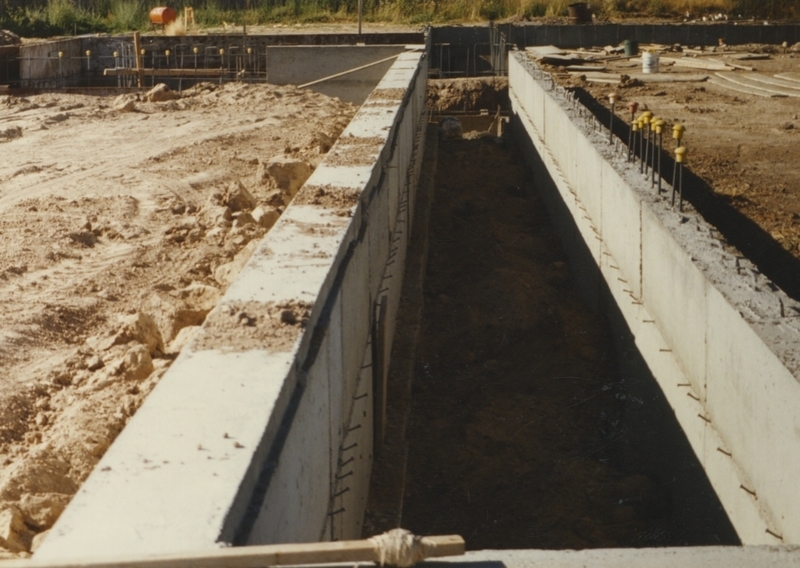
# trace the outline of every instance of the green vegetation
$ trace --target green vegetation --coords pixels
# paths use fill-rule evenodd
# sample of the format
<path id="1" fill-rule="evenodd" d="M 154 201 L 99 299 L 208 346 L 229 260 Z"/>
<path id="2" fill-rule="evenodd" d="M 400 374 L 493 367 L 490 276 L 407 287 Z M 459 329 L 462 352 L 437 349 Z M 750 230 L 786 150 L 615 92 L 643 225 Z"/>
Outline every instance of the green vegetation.
<path id="1" fill-rule="evenodd" d="M 255 25 L 279 22 L 291 23 L 353 21 L 357 12 L 357 0 L 0 0 L 0 28 L 6 28 L 24 36 L 48 36 L 103 32 L 121 32 L 148 28 L 148 11 L 154 6 L 167 4 L 180 11 L 185 5 L 194 7 L 196 20 L 201 27 L 221 26 L 225 24 Z M 567 16 L 568 5 L 574 0 L 363 0 L 365 20 L 411 24 L 498 20 L 507 19 L 561 18 Z M 795 0 L 588 0 L 598 18 L 654 17 L 679 18 L 688 12 L 695 17 L 720 13 L 738 17 L 784 19 L 800 17 L 800 3 Z"/>

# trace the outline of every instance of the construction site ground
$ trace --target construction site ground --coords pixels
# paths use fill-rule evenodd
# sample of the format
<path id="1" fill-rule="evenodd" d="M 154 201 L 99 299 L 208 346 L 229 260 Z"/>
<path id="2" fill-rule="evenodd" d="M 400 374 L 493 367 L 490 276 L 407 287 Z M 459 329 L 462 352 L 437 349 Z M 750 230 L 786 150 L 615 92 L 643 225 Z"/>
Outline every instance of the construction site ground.
<path id="1" fill-rule="evenodd" d="M 751 260 L 792 297 L 800 296 L 800 172 L 797 166 L 800 155 L 800 90 L 789 89 L 783 94 L 784 87 L 762 83 L 763 87 L 777 91 L 772 97 L 749 94 L 747 87 L 721 78 L 714 69 L 683 67 L 662 61 L 659 70 L 664 81 L 646 82 L 640 59 L 586 63 L 607 65 L 607 73 L 622 75 L 622 82 L 599 83 L 605 73 L 568 73 L 564 66 L 543 65 L 560 84 L 575 89 L 584 103 L 607 125 L 610 107 L 608 94 L 617 92 L 615 135 L 627 143 L 630 118 L 628 102 L 639 102 L 639 113 L 647 109 L 666 121 L 664 174 L 667 181 L 672 182 L 672 161 L 667 159 L 675 147 L 671 127 L 678 122 L 687 127 L 683 143 L 688 149 L 688 171 L 685 188 L 692 205 L 713 225 L 719 229 L 723 238 Z M 660 58 L 687 59 L 695 63 L 729 63 L 754 70 L 737 69 L 720 72 L 736 81 L 751 83 L 754 76 L 776 79 L 775 75 L 789 76 L 800 71 L 800 53 L 783 47 L 764 44 L 717 48 L 718 54 L 707 49 L 702 53 L 663 52 Z M 739 60 L 737 54 L 767 55 L 768 59 Z M 709 79 L 687 82 L 668 82 L 671 78 L 704 77 Z"/>
<path id="2" fill-rule="evenodd" d="M 270 173 L 269 162 L 316 165 L 355 112 L 352 106 L 294 87 L 203 85 L 161 102 L 74 94 L 0 95 L 0 288 L 5 299 L 0 308 L 0 557 L 27 555 L 45 535 L 80 485 L 207 314 L 290 199 L 292 190 Z M 427 328 L 441 334 L 424 339 L 418 360 L 404 525 L 421 532 L 462 532 L 471 547 L 570 547 L 697 543 L 674 526 L 669 497 L 656 479 L 607 447 L 622 431 L 620 396 L 626 397 L 602 322 L 569 294 L 569 269 L 554 237 L 543 230 L 546 216 L 517 154 L 488 137 L 443 144 L 439 160 L 446 165 L 435 199 L 436 271 L 430 273 L 425 293 Z M 800 125 L 800 98 L 762 98 L 707 82 L 596 84 L 549 66 L 563 85 L 576 88 L 597 116 L 608 117 L 608 92 L 618 92 L 616 134 L 626 139 L 627 103 L 635 100 L 669 122 L 685 123 L 694 202 L 731 243 L 769 272 L 790 295 L 800 296 L 800 193 L 797 138 Z M 800 56 L 776 46 L 744 46 L 741 51 L 770 53 L 770 59 L 746 62 L 764 76 L 799 71 Z M 608 67 L 633 77 L 637 68 L 611 62 Z M 665 74 L 698 73 L 697 69 L 680 70 L 661 64 Z M 581 494 L 562 488 L 564 479 L 573 479 Z M 508 507 L 486 504 L 500 494 Z M 466 390 L 453 397 L 452 382 Z M 528 463 L 523 452 L 542 457 Z M 565 351 L 578 356 L 565 362 Z"/>
<path id="3" fill-rule="evenodd" d="M 43 537 L 83 481 L 232 281 L 261 237 L 272 226 L 299 187 L 354 115 L 354 106 L 296 87 L 233 84 L 221 85 L 201 84 L 178 95 L 163 91 L 150 97 L 123 95 L 119 98 L 76 94 L 0 95 L 0 295 L 0 479 L 0 557 L 28 554 Z"/>

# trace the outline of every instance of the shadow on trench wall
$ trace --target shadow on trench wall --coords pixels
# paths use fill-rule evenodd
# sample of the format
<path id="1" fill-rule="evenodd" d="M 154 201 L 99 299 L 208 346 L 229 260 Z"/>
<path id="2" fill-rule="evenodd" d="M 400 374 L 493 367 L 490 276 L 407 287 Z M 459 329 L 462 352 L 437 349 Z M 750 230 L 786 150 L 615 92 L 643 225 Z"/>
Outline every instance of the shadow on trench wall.
<path id="1" fill-rule="evenodd" d="M 512 117 L 510 133 L 519 145 L 534 176 L 535 189 L 547 205 L 552 224 L 569 258 L 573 282 L 586 302 L 605 317 L 613 334 L 620 381 L 625 383 L 618 396 L 625 396 L 625 405 L 617 433 L 610 437 L 607 453 L 619 468 L 634 474 L 641 474 L 656 480 L 669 496 L 672 512 L 670 535 L 640 533 L 630 545 L 636 547 L 654 546 L 666 540 L 688 546 L 721 545 L 741 545 L 740 541 L 702 467 L 697 459 L 672 410 L 634 342 L 634 338 L 615 302 L 594 260 L 547 170 L 521 125 Z"/>
<path id="2" fill-rule="evenodd" d="M 737 249 L 777 286 L 793 299 L 800 301 L 800 260 L 794 256 L 754 221 L 738 210 L 723 197 L 715 193 L 707 182 L 692 172 L 690 164 L 684 171 L 684 200 L 691 204 L 706 221 L 717 229 L 728 243 Z M 611 111 L 582 89 L 573 89 L 581 103 L 605 125 L 609 123 Z M 675 161 L 668 152 L 661 152 L 662 170 L 667 173 L 665 181 L 670 182 Z M 628 124 L 615 119 L 613 133 L 627 144 L 629 133 Z M 642 157 L 637 149 L 636 155 Z"/>

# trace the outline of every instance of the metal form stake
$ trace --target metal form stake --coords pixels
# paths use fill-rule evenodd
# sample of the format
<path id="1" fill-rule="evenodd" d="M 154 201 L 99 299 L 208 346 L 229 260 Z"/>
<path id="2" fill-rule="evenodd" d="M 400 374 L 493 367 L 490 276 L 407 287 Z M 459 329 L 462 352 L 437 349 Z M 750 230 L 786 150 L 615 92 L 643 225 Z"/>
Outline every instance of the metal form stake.
<path id="1" fill-rule="evenodd" d="M 644 129 L 645 125 L 643 116 L 640 116 L 638 120 L 639 138 L 639 145 L 640 169 L 640 173 L 643 173 L 644 161 L 643 163 L 644 149 Z"/>
<path id="2" fill-rule="evenodd" d="M 87 60 L 87 76 L 88 86 L 91 87 L 91 50 L 87 50 L 85 53 Z"/>
<path id="3" fill-rule="evenodd" d="M 656 144 L 658 136 L 660 138 L 665 121 L 659 118 L 652 123 L 653 137 L 653 150 L 651 174 L 651 187 L 655 186 L 656 170 L 656 152 L 657 148 L 659 152 L 658 157 L 659 165 L 660 163 L 660 148 Z M 659 167 L 659 177 L 660 175 L 660 165 Z"/>
<path id="4" fill-rule="evenodd" d="M 639 106 L 637 102 L 632 102 L 628 105 L 631 115 L 631 123 L 629 135 L 628 148 L 628 162 L 631 162 L 634 147 L 633 144 L 634 144 L 635 120 L 635 114 Z"/>
<path id="5" fill-rule="evenodd" d="M 631 124 L 631 130 L 629 138 L 628 158 L 628 162 L 635 161 L 635 153 L 636 135 L 639 131 L 639 122 L 635 119 Z"/>
<path id="6" fill-rule="evenodd" d="M 642 159 L 641 173 L 647 175 L 648 171 L 648 160 L 650 145 L 650 123 L 653 116 L 653 112 L 647 111 L 643 113 L 642 117 L 645 130 L 642 133 L 645 138 L 645 146 Z"/>
<path id="7" fill-rule="evenodd" d="M 680 146 L 675 149 L 675 164 L 673 172 L 672 195 L 671 204 L 674 208 L 676 191 L 679 195 L 679 210 L 682 211 L 682 204 L 683 200 L 682 193 L 682 187 L 683 167 L 687 153 L 686 147 Z"/>
<path id="8" fill-rule="evenodd" d="M 666 123 L 662 120 L 658 120 L 656 126 L 656 131 L 658 135 L 658 187 L 657 191 L 660 196 L 662 189 L 662 164 L 663 142 L 663 130 Z"/>
<path id="9" fill-rule="evenodd" d="M 609 99 L 611 107 L 610 119 L 609 128 L 609 144 L 611 144 L 613 140 L 613 122 L 615 111 L 615 106 L 617 95 L 615 92 L 609 93 Z"/>

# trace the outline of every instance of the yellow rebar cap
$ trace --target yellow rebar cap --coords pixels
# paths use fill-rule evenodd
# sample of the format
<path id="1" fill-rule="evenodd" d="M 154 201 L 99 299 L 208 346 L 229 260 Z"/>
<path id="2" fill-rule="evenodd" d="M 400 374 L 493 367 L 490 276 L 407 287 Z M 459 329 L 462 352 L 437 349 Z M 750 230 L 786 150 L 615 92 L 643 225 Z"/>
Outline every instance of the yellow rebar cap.
<path id="1" fill-rule="evenodd" d="M 687 148 L 682 146 L 679 147 L 675 149 L 676 161 L 679 163 L 683 163 L 686 161 L 687 153 Z"/>
<path id="2" fill-rule="evenodd" d="M 683 133 L 687 130 L 686 129 L 682 124 L 678 123 L 673 126 L 673 138 L 679 140 L 683 137 Z"/>
<path id="3" fill-rule="evenodd" d="M 634 132 L 638 132 L 640 129 L 640 124 L 638 120 L 632 122 L 632 129 Z"/>

